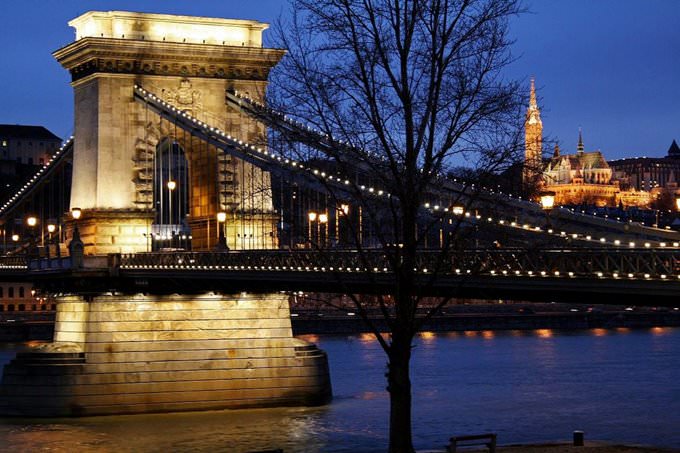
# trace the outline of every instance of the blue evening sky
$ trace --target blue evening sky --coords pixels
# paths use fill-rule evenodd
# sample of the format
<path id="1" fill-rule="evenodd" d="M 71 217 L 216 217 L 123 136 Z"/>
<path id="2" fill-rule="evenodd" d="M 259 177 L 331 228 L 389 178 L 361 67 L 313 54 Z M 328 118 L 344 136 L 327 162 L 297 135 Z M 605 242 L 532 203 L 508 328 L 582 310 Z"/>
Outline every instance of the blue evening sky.
<path id="1" fill-rule="evenodd" d="M 529 78 L 534 75 L 538 87 L 545 136 L 558 140 L 563 151 L 574 152 L 579 127 L 582 127 L 586 150 L 601 149 L 608 159 L 640 155 L 663 156 L 674 138 L 680 140 L 680 0 L 526 0 L 531 12 L 514 21 L 512 31 L 515 41 L 514 52 L 519 59 L 510 69 L 509 76 L 523 80 L 528 90 Z M 286 0 L 49 0 L 1 0 L 0 5 L 3 27 L 0 37 L 0 123 L 44 125 L 61 137 L 69 136 L 73 130 L 72 94 L 68 75 L 51 56 L 51 52 L 73 41 L 74 34 L 67 21 L 89 10 L 122 10 L 249 19 L 271 22 L 286 9 Z"/>

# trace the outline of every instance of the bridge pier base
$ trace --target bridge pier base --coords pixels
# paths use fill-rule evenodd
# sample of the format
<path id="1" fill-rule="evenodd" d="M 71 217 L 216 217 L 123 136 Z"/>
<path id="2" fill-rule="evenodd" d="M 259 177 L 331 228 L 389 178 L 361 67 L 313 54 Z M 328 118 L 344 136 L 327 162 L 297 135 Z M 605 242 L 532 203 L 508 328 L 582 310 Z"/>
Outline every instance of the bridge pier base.
<path id="1" fill-rule="evenodd" d="M 54 342 L 39 348 L 34 352 L 22 354 L 5 366 L 0 392 L 0 412 L 6 415 L 51 417 L 160 412 L 326 404 L 332 396 L 326 355 L 315 346 L 293 337 L 287 296 L 280 294 L 215 295 L 210 293 L 199 295 L 101 295 L 87 300 L 80 296 L 62 296 L 58 301 Z"/>

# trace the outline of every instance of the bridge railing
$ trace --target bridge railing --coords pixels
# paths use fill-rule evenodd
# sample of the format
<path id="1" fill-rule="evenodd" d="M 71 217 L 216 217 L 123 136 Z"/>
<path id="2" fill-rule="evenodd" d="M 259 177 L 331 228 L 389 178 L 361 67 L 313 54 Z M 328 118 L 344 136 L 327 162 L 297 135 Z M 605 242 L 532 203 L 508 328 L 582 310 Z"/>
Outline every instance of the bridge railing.
<path id="1" fill-rule="evenodd" d="M 415 264 L 415 271 L 425 274 L 460 275 L 484 275 L 619 278 L 627 277 L 664 279 L 680 275 L 680 251 L 652 249 L 580 249 L 483 249 L 442 251 L 428 250 L 419 252 Z M 353 272 L 392 273 L 394 269 L 395 257 L 392 252 L 383 250 L 364 251 L 340 250 L 317 251 L 313 250 L 277 250 L 261 251 L 255 250 L 238 252 L 158 252 L 121 255 L 119 263 L 122 270 L 162 271 L 166 270 L 189 271 L 207 271 L 336 272 L 349 273 Z"/>
<path id="2" fill-rule="evenodd" d="M 28 269 L 28 258 L 25 256 L 0 256 L 0 271 L 5 272 L 10 271 L 24 271 Z"/>

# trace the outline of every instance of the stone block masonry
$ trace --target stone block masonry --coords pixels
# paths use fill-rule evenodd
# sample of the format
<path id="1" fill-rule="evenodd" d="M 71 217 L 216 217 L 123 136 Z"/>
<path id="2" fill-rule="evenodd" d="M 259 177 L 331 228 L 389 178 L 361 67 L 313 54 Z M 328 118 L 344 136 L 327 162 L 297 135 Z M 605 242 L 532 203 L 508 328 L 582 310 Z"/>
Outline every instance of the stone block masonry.
<path id="1" fill-rule="evenodd" d="M 331 400 L 331 390 L 326 355 L 312 345 L 292 337 L 287 296 L 281 294 L 199 295 L 157 295 L 101 295 L 88 300 L 79 296 L 62 296 L 58 301 L 54 342 L 28 354 L 21 354 L 5 367 L 0 392 L 2 399 L 0 409 L 4 415 L 32 416 L 74 416 L 296 405 L 321 405 Z"/>

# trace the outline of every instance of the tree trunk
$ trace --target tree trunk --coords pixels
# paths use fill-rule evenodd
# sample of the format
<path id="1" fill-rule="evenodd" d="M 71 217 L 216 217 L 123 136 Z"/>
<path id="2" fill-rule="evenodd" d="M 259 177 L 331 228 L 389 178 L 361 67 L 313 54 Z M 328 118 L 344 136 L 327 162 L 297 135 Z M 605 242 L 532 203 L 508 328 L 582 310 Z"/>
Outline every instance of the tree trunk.
<path id="1" fill-rule="evenodd" d="M 395 331 L 392 335 L 392 342 L 390 348 L 387 378 L 388 382 L 388 390 L 390 397 L 389 453 L 413 453 L 411 418 L 412 402 L 410 372 L 411 346 L 412 335 L 402 332 Z"/>

